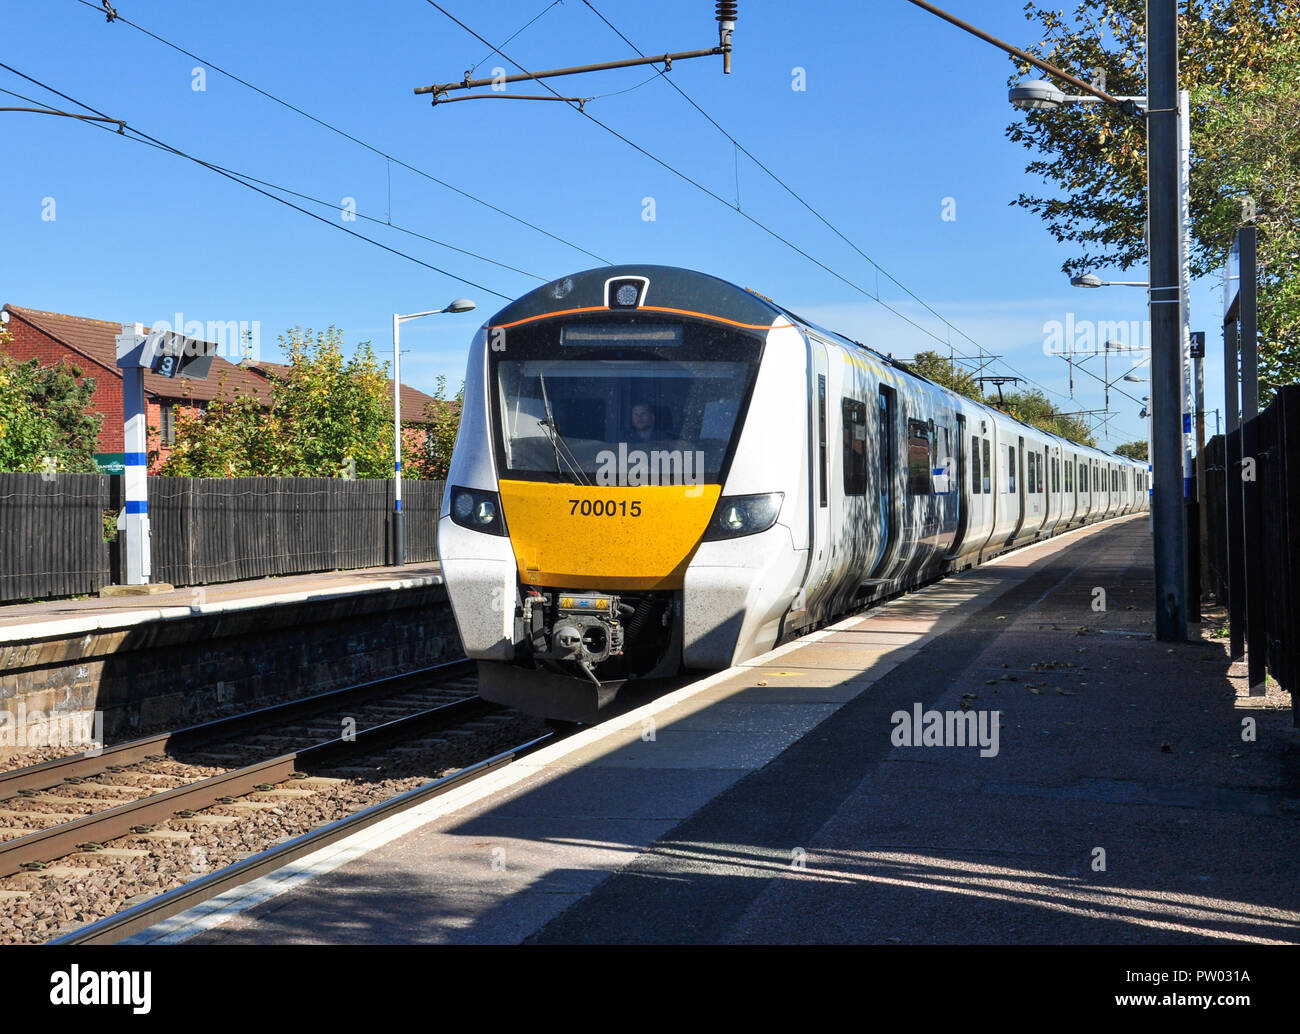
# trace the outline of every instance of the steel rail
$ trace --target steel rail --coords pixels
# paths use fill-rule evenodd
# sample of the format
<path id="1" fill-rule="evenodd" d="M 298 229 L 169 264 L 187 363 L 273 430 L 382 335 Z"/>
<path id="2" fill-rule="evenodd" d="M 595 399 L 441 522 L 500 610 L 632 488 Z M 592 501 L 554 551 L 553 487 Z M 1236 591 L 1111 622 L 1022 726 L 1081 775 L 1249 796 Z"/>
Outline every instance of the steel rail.
<path id="1" fill-rule="evenodd" d="M 118 913 L 47 942 L 51 945 L 83 945 L 116 943 L 233 888 L 246 884 L 295 860 L 339 841 L 388 817 L 478 779 L 554 741 L 564 734 L 550 732 L 470 766 L 307 833 Z"/>
<path id="2" fill-rule="evenodd" d="M 16 874 L 31 865 L 42 865 L 75 852 L 81 844 L 108 841 L 174 818 L 179 811 L 197 811 L 232 798 L 256 791 L 258 787 L 282 783 L 307 766 L 321 766 L 340 756 L 361 753 L 389 741 L 407 737 L 448 722 L 501 710 L 476 697 L 439 706 L 359 731 L 351 738 L 339 737 L 104 810 L 86 815 L 0 844 L 0 877 Z"/>
<path id="3" fill-rule="evenodd" d="M 339 688 L 168 732 L 107 747 L 95 754 L 82 753 L 0 773 L 0 802 L 13 798 L 26 790 L 50 789 L 69 779 L 104 773 L 109 767 L 132 764 L 170 749 L 193 749 L 198 743 L 240 733 L 254 727 L 295 717 L 313 710 L 324 708 L 355 695 L 362 696 L 395 689 L 408 682 L 417 683 L 431 676 L 441 677 L 459 669 L 469 670 L 473 662 L 461 658 L 409 672 Z"/>

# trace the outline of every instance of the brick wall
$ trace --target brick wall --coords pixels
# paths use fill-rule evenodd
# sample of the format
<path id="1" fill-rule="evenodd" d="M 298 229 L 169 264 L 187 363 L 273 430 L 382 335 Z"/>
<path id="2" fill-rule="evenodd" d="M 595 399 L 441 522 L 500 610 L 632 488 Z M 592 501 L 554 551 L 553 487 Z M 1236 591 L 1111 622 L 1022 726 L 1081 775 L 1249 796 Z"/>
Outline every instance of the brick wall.
<path id="1" fill-rule="evenodd" d="M 433 585 L 388 591 L 361 593 L 145 623 L 128 628 L 40 640 L 0 643 L 0 710 L 17 715 L 103 712 L 106 743 L 176 728 L 273 701 L 307 695 L 453 660 L 461 655 L 460 642 L 443 585 Z M 0 759 L 22 751 L 0 737 Z"/>
<path id="2" fill-rule="evenodd" d="M 96 378 L 96 388 L 92 395 L 91 410 L 104 415 L 95 452 L 119 453 L 124 451 L 122 376 L 116 368 L 107 368 L 65 345 L 13 314 L 6 329 L 12 334 L 12 342 L 3 348 L 5 352 L 21 362 L 36 358 L 42 365 L 49 366 L 64 361 L 82 368 L 85 376 Z M 148 453 L 152 458 L 149 473 L 156 473 L 158 468 L 170 456 L 171 449 L 162 447 L 160 437 L 162 400 L 146 395 L 146 421 L 149 428 Z"/>
<path id="3" fill-rule="evenodd" d="M 81 368 L 86 376 L 95 377 L 96 385 L 91 404 L 91 409 L 104 415 L 96 452 L 123 452 L 123 438 L 122 378 L 117 370 L 105 367 L 72 350 L 14 314 L 6 327 L 13 339 L 5 348 L 6 352 L 22 362 L 36 357 L 42 365 L 55 365 L 64 360 Z"/>

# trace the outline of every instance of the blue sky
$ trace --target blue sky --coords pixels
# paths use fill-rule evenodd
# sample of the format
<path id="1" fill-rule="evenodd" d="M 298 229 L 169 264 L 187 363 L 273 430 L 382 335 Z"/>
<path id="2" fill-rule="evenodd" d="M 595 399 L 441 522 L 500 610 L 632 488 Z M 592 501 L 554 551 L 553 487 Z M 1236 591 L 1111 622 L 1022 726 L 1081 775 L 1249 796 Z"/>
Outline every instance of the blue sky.
<path id="1" fill-rule="evenodd" d="M 130 20 L 392 155 L 578 246 L 562 244 L 348 141 L 76 0 L 3 0 L 6 38 L 27 43 L 7 50 L 6 63 L 181 150 L 330 203 L 297 202 L 335 225 L 324 225 L 183 159 L 69 119 L 2 112 L 6 156 L 0 168 L 4 236 L 0 301 L 116 321 L 258 321 L 264 358 L 278 359 L 276 338 L 290 326 L 342 328 L 349 345 L 370 339 L 381 359 L 391 355 L 391 314 L 436 308 L 463 294 L 479 302 L 476 314 L 433 317 L 403 326 L 403 380 L 428 391 L 443 374 L 453 390 L 463 380 L 465 348 L 475 328 L 505 302 L 543 282 L 374 223 L 342 221 L 344 198 L 354 198 L 356 211 L 549 279 L 603 263 L 644 261 L 695 267 L 758 290 L 794 311 L 900 357 L 950 341 L 948 328 L 882 275 L 880 297 L 942 339 L 930 337 L 561 103 L 492 100 L 432 106 L 412 88 L 509 65 L 423 0 L 294 3 L 121 1 L 117 9 Z M 1023 171 L 1030 152 L 1006 140 L 1009 58 L 901 0 L 741 4 L 731 76 L 716 58 L 677 63 L 669 74 L 697 103 L 885 270 L 986 349 L 1005 357 L 991 372 L 1021 374 L 1048 388 L 1064 410 L 1101 408 L 1101 384 L 1078 372 L 1070 401 L 1066 362 L 1043 354 L 1044 323 L 1145 320 L 1145 293 L 1134 289 L 1074 290 L 1059 268 L 1072 253 L 1011 200 L 1040 185 Z M 650 68 L 636 68 L 553 82 L 566 93 L 590 98 L 589 113 L 734 204 L 793 243 L 873 295 L 876 269 L 752 164 Z M 503 49 L 530 70 L 629 57 L 628 47 L 580 0 L 562 0 Z M 591 2 L 645 53 L 708 47 L 717 40 L 711 1 Z M 547 6 L 548 0 L 448 0 L 442 5 L 497 45 Z M 1221 290 L 1213 280 L 1194 285 L 1192 326 L 1209 331 L 1206 397 L 1222 405 Z M 947 7 L 1014 43 L 1033 42 L 1019 2 L 953 0 Z M 1137 404 L 1112 393 L 1112 444 L 1146 436 Z M 477 284 L 470 286 L 339 232 L 342 225 Z M 0 86 L 50 101 L 39 89 L 0 69 Z M 1115 279 L 1145 280 L 1145 269 L 1097 271 Z M 654 221 L 643 220 L 645 198 L 654 198 Z M 1135 396 L 1149 393 L 1145 384 L 1120 383 Z M 953 333 L 958 351 L 975 347 Z"/>

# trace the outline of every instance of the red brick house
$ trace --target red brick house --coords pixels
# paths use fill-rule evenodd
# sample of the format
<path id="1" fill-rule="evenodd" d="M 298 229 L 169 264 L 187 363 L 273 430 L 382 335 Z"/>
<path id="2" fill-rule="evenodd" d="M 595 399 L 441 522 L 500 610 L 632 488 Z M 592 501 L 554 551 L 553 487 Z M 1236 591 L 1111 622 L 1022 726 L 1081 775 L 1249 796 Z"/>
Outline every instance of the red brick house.
<path id="1" fill-rule="evenodd" d="M 122 326 L 118 323 L 5 305 L 9 318 L 4 327 L 13 337 L 3 351 L 22 362 L 36 357 L 42 365 L 55 365 L 63 359 L 81 368 L 85 375 L 97 379 L 91 407 L 104 416 L 96 452 L 107 454 L 123 453 L 122 375 L 116 364 L 116 338 Z M 144 376 L 150 456 L 156 456 L 151 472 L 167 459 L 173 439 L 176 410 L 187 407 L 202 409 L 222 391 L 251 395 L 269 407 L 272 397 L 270 377 L 285 377 L 290 367 L 281 363 L 247 360 L 235 365 L 218 355 L 214 357 L 207 380 L 165 378 L 146 371 Z M 404 450 L 422 449 L 426 435 L 425 428 L 448 403 L 404 384 L 400 387 Z M 392 380 L 387 381 L 391 398 Z"/>
<path id="2" fill-rule="evenodd" d="M 19 361 L 37 358 L 42 365 L 55 365 L 63 359 L 81 368 L 85 375 L 97 380 L 92 399 L 93 409 L 103 415 L 97 453 L 118 454 L 123 452 L 122 372 L 116 367 L 116 337 L 120 332 L 121 324 L 7 305 L 3 308 L 10 315 L 5 328 L 13 337 L 4 350 Z M 224 389 L 252 395 L 268 405 L 272 395 L 266 379 L 216 356 L 206 380 L 170 379 L 145 371 L 144 377 L 150 454 L 157 452 L 155 467 L 169 456 L 176 410 L 183 407 L 203 408 Z"/>

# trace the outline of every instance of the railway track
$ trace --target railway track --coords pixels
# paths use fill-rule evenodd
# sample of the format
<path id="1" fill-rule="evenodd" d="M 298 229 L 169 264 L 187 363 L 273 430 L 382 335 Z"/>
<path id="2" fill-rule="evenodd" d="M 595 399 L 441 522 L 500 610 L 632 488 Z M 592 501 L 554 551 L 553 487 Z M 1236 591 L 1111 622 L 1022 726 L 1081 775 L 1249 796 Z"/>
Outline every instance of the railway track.
<path id="1" fill-rule="evenodd" d="M 463 769 L 501 752 L 503 737 L 537 738 L 541 724 L 478 699 L 468 662 L 462 661 L 345 688 L 105 749 L 98 757 L 78 755 L 0 774 L 0 900 L 0 940 L 37 940 L 118 908 L 133 898 L 152 897 L 149 886 L 171 887 L 188 877 L 185 849 L 202 861 L 211 852 L 216 862 L 260 853 L 269 843 L 292 840 L 304 829 L 330 825 L 342 815 L 369 810 L 375 798 L 398 797 L 429 782 L 428 775 Z"/>
<path id="2" fill-rule="evenodd" d="M 303 766 L 325 764 L 395 737 L 408 736 L 441 723 L 483 713 L 486 707 L 473 695 L 472 681 L 466 677 L 468 664 L 462 660 L 387 679 L 376 680 L 106 748 L 99 756 L 76 755 L 0 774 L 0 869 L 0 877 L 46 866 L 53 860 L 166 820 L 183 811 L 196 812 L 215 803 L 293 778 Z M 354 735 L 319 738 L 331 715 L 344 715 L 363 728 Z M 444 697 L 409 714 L 412 698 Z M 309 745 L 295 750 L 289 744 L 308 738 Z M 225 762 L 236 762 L 235 767 L 211 774 Z M 375 715 L 390 716 L 391 720 L 375 721 Z"/>
<path id="3" fill-rule="evenodd" d="M 453 773 L 324 826 L 94 923 L 56 938 L 49 943 L 59 945 L 100 945 L 117 943 L 220 894 L 272 872 L 295 860 L 346 838 L 386 818 L 478 779 L 551 742 L 565 733 L 551 731 Z"/>

